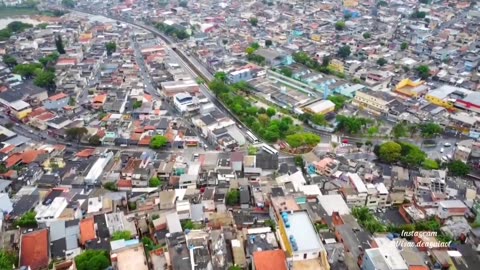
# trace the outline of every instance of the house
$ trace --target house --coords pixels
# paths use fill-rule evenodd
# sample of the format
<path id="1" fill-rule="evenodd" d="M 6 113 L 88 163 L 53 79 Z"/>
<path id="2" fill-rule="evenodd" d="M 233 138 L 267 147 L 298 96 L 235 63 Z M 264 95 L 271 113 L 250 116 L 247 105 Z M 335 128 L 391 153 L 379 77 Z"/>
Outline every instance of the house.
<path id="1" fill-rule="evenodd" d="M 385 92 L 375 91 L 368 89 L 363 89 L 356 92 L 356 95 L 352 103 L 352 104 L 376 114 L 388 114 L 390 107 L 389 105 L 396 99 L 389 94 Z"/>
<path id="2" fill-rule="evenodd" d="M 70 97 L 66 94 L 62 92 L 55 95 L 51 96 L 43 102 L 43 105 L 46 109 L 51 110 L 57 110 L 62 108 L 68 105 L 69 103 Z"/>
<path id="3" fill-rule="evenodd" d="M 308 113 L 315 114 L 326 114 L 335 110 L 335 105 L 332 101 L 328 100 L 318 100 L 303 107 L 303 110 Z"/>
<path id="4" fill-rule="evenodd" d="M 24 234 L 22 234 L 20 244 L 20 267 L 26 267 L 32 270 L 39 270 L 47 268 L 50 260 L 49 229 L 42 229 L 40 230 L 31 232 Z"/>
<path id="5" fill-rule="evenodd" d="M 292 57 L 284 52 L 276 51 L 278 50 L 264 48 L 260 48 L 254 52 L 255 55 L 262 56 L 265 60 L 265 62 L 268 66 L 275 67 L 282 65 L 288 65 L 292 63 Z"/>
<path id="6" fill-rule="evenodd" d="M 444 219 L 452 217 L 462 217 L 468 212 L 468 208 L 462 201 L 458 200 L 446 200 L 442 201 L 439 201 L 438 204 L 437 214 L 439 218 Z"/>
<path id="7" fill-rule="evenodd" d="M 287 265 L 285 251 L 278 249 L 276 250 L 258 251 L 253 253 L 252 270 L 288 270 Z"/>
<path id="8" fill-rule="evenodd" d="M 146 256 L 145 254 L 144 247 L 142 243 L 136 243 L 138 244 L 131 245 L 118 249 L 114 250 L 112 249 L 112 263 L 114 269 L 123 270 L 137 269 L 140 270 L 147 270 L 149 269 Z M 128 241 L 133 241 L 132 239 Z"/>
<path id="9" fill-rule="evenodd" d="M 425 83 L 425 81 L 417 80 L 419 81 L 413 81 L 408 78 L 401 80 L 397 85 L 396 84 L 395 91 L 403 95 L 414 98 L 417 98 L 427 93 L 428 89 L 428 88 Z"/>

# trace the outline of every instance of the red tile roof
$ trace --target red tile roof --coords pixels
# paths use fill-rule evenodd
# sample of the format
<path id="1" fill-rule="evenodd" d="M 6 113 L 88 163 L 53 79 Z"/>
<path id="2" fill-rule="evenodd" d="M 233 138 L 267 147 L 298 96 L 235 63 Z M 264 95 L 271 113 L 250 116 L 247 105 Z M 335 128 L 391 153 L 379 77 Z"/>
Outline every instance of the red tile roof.
<path id="1" fill-rule="evenodd" d="M 6 159 L 5 164 L 6 168 L 9 168 L 19 163 L 22 159 L 22 154 L 20 153 L 16 153 L 7 158 L 7 161 Z"/>
<path id="2" fill-rule="evenodd" d="M 138 145 L 149 145 L 151 140 L 151 136 L 144 136 L 138 143 Z"/>
<path id="3" fill-rule="evenodd" d="M 34 117 L 42 114 L 47 111 L 44 107 L 39 107 L 35 109 L 30 113 L 29 117 L 33 118 Z"/>
<path id="4" fill-rule="evenodd" d="M 286 263 L 286 256 L 284 250 L 271 250 L 267 251 L 253 252 L 253 259 L 255 266 L 255 270 L 287 270 Z"/>
<path id="5" fill-rule="evenodd" d="M 10 153 L 13 149 L 15 149 L 16 146 L 14 145 L 10 145 L 5 147 L 1 149 L 0 148 L 0 153 L 6 154 Z"/>
<path id="6" fill-rule="evenodd" d="M 69 96 L 67 95 L 66 94 L 62 92 L 62 93 L 57 94 L 50 97 L 49 96 L 49 100 L 53 101 L 57 101 L 67 97 Z"/>
<path id="7" fill-rule="evenodd" d="M 81 237 L 80 241 L 82 245 L 85 245 L 86 242 L 92 240 L 96 238 L 96 235 L 94 225 L 94 221 L 93 217 L 91 217 L 86 219 L 85 219 L 80 222 L 80 233 Z"/>
<path id="8" fill-rule="evenodd" d="M 106 99 L 107 99 L 107 95 L 105 94 L 99 94 L 101 95 L 97 95 L 93 100 L 93 103 L 101 103 L 101 104 L 105 103 Z"/>
<path id="9" fill-rule="evenodd" d="M 130 180 L 119 180 L 117 183 L 117 187 L 122 188 L 132 188 L 133 186 L 132 181 Z"/>
<path id="10" fill-rule="evenodd" d="M 93 155 L 95 151 L 95 149 L 91 148 L 89 149 L 85 149 L 77 153 L 76 156 L 79 157 L 83 158 L 87 158 Z"/>
<path id="11" fill-rule="evenodd" d="M 21 266 L 29 266 L 33 270 L 38 270 L 43 268 L 48 267 L 49 259 L 49 250 L 48 229 L 41 230 L 25 234 L 22 235 L 21 244 L 20 258 L 20 262 Z"/>

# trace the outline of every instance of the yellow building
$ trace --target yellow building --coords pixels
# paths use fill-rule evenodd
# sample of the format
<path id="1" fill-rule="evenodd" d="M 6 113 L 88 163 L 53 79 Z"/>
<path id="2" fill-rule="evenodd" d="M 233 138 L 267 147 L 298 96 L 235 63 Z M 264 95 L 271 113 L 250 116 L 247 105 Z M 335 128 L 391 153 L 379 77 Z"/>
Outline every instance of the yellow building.
<path id="1" fill-rule="evenodd" d="M 316 34 L 312 34 L 311 37 L 311 38 L 313 41 L 317 41 L 317 42 L 321 41 L 321 36 Z"/>
<path id="2" fill-rule="evenodd" d="M 344 0 L 343 3 L 344 7 L 353 8 L 358 6 L 359 2 L 358 0 Z"/>
<path id="3" fill-rule="evenodd" d="M 336 59 L 332 59 L 329 64 L 328 68 L 332 70 L 336 71 L 340 73 L 344 73 L 344 65 L 342 61 Z"/>
<path id="4" fill-rule="evenodd" d="M 425 99 L 431 103 L 445 108 L 448 109 L 453 109 L 454 107 L 455 100 L 458 99 L 457 95 L 464 94 L 465 96 L 469 94 L 468 90 L 460 88 L 447 85 L 444 85 L 432 91 L 429 91 L 427 95 L 426 93 Z M 453 97 L 452 94 L 457 94 Z"/>
<path id="5" fill-rule="evenodd" d="M 21 120 L 25 118 L 32 112 L 32 108 L 30 107 L 26 107 L 28 108 L 24 108 L 17 111 L 17 110 L 12 109 L 12 113 L 14 114 L 17 119 Z"/>
<path id="6" fill-rule="evenodd" d="M 352 103 L 354 105 L 362 108 L 377 114 L 383 114 L 388 113 L 389 109 L 389 104 L 395 100 L 395 98 L 389 94 L 385 92 L 378 91 L 374 91 L 370 89 L 363 89 L 356 92 L 356 95 Z"/>
<path id="7" fill-rule="evenodd" d="M 422 95 L 426 93 L 427 93 L 428 89 L 426 85 L 425 86 L 425 81 L 413 81 L 408 78 L 406 78 L 398 83 L 396 86 L 395 91 L 401 94 L 411 97 L 417 98 Z"/>

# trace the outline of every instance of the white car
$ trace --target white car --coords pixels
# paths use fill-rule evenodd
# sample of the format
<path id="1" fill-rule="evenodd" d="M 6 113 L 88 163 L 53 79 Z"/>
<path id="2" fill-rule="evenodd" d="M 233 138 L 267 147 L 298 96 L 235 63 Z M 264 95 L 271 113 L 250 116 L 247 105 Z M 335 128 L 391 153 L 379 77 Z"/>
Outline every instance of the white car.
<path id="1" fill-rule="evenodd" d="M 448 153 L 447 158 L 451 160 L 452 159 L 452 155 L 450 153 L 449 155 Z"/>
<path id="2" fill-rule="evenodd" d="M 446 156 L 442 156 L 442 160 L 444 161 L 448 161 L 448 157 Z"/>
<path id="3" fill-rule="evenodd" d="M 441 148 L 440 151 L 440 153 L 443 153 L 444 152 L 444 148 Z"/>
<path id="4" fill-rule="evenodd" d="M 446 143 L 445 142 L 444 147 L 450 147 L 451 145 L 451 143 Z"/>

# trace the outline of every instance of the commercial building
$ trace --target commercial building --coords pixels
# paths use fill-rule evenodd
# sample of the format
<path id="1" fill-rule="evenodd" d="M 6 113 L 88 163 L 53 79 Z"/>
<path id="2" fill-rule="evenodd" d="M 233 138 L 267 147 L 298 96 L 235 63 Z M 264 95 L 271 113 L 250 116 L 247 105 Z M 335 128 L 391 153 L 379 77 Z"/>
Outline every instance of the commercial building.
<path id="1" fill-rule="evenodd" d="M 305 106 L 303 109 L 305 112 L 315 114 L 326 114 L 335 110 L 335 105 L 332 101 L 328 100 L 319 100 Z"/>
<path id="2" fill-rule="evenodd" d="M 99 179 L 108 163 L 112 160 L 113 156 L 113 152 L 106 152 L 108 153 L 103 153 L 97 160 L 91 168 L 85 178 L 85 183 L 89 184 L 93 184 Z"/>
<path id="3" fill-rule="evenodd" d="M 426 94 L 428 90 L 428 87 L 426 86 L 425 81 L 417 80 L 419 81 L 413 81 L 407 78 L 401 81 L 396 85 L 395 90 L 397 92 L 403 95 L 410 97 L 417 98 L 422 95 Z"/>
<path id="4" fill-rule="evenodd" d="M 365 109 L 376 114 L 384 114 L 388 113 L 390 105 L 395 99 L 394 97 L 389 94 L 385 92 L 375 91 L 368 89 L 362 89 L 357 91 L 354 99 L 352 103 L 357 106 L 361 108 Z"/>
<path id="5" fill-rule="evenodd" d="M 175 94 L 173 100 L 175 108 L 177 108 L 182 114 L 195 111 L 199 109 L 199 106 L 197 101 L 195 97 L 192 97 L 189 93 L 185 92 L 181 93 Z"/>
<path id="6" fill-rule="evenodd" d="M 444 85 L 434 90 L 429 92 L 425 97 L 430 103 L 450 109 L 458 109 L 467 110 L 475 112 L 480 112 L 480 92 L 474 92 L 464 88 L 447 85 Z"/>
<path id="7" fill-rule="evenodd" d="M 200 89 L 198 84 L 195 81 L 191 80 L 186 80 L 182 81 L 176 81 L 162 82 L 161 84 L 161 88 L 164 92 L 164 95 L 168 96 L 172 96 L 179 93 L 185 92 L 190 93 L 194 93 L 199 92 Z"/>

